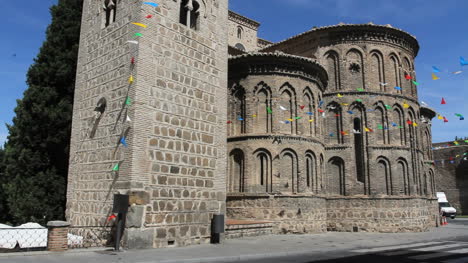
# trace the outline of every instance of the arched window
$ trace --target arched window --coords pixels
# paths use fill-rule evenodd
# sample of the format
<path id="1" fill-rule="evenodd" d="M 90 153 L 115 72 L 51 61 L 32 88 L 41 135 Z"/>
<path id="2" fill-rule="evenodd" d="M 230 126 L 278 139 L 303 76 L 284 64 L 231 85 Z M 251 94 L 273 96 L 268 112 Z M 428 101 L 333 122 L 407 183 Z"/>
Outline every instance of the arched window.
<path id="1" fill-rule="evenodd" d="M 315 156 L 312 151 L 307 151 L 306 154 L 306 184 L 308 188 L 309 189 L 313 192 L 318 192 L 319 185 L 316 167 L 316 160 Z"/>
<path id="2" fill-rule="evenodd" d="M 192 29 L 197 30 L 199 29 L 200 8 L 200 4 L 197 1 L 193 0 L 183 0 L 181 1 L 180 10 L 180 23 Z"/>
<path id="3" fill-rule="evenodd" d="M 277 178 L 275 178 L 276 182 L 274 183 L 275 189 L 281 192 L 286 193 L 296 193 L 299 191 L 298 168 L 297 156 L 295 152 L 289 149 L 287 149 L 280 154 L 279 165 L 276 167 L 279 174 Z"/>
<path id="4" fill-rule="evenodd" d="M 271 168 L 272 170 L 270 154 L 265 150 L 259 150 L 255 152 L 256 160 L 256 177 L 254 183 L 257 184 L 259 191 L 264 192 L 270 192 L 272 191 L 272 187 Z"/>
<path id="5" fill-rule="evenodd" d="M 229 170 L 228 175 L 229 175 L 228 184 L 227 188 L 229 192 L 244 192 L 244 169 L 245 163 L 244 165 L 245 160 L 243 150 L 237 149 L 231 152 L 229 156 L 229 167 L 228 165 Z"/>
<path id="6" fill-rule="evenodd" d="M 394 194 L 392 178 L 391 170 L 389 160 L 384 157 L 379 157 L 377 160 L 377 170 L 375 176 L 374 189 L 376 189 L 378 194 L 383 194 L 392 195 Z"/>
<path id="7" fill-rule="evenodd" d="M 117 0 L 105 0 L 103 6 L 104 13 L 103 20 L 103 27 L 107 27 L 108 26 L 116 20 Z"/>
<path id="8" fill-rule="evenodd" d="M 328 161 L 328 165 L 327 169 L 328 173 L 328 192 L 329 194 L 340 195 L 346 195 L 345 178 L 345 167 L 343 159 L 339 157 L 333 157 Z"/>
<path id="9" fill-rule="evenodd" d="M 253 118 L 254 126 L 253 124 L 254 133 L 259 134 L 266 134 L 272 132 L 272 115 L 279 111 L 273 111 L 272 108 L 271 98 L 272 94 L 271 89 L 268 85 L 261 81 L 254 90 L 254 96 L 255 94 L 254 101 L 256 106 L 256 110 L 254 114 L 257 116 Z"/>
<path id="10" fill-rule="evenodd" d="M 234 136 L 246 133 L 245 132 L 246 126 L 246 106 L 245 89 L 242 87 L 237 85 L 232 88 L 229 103 L 229 114 L 230 112 L 229 120 L 233 122 L 229 126 L 229 131 L 228 136 Z"/>
<path id="11" fill-rule="evenodd" d="M 374 113 L 375 115 L 376 125 L 375 125 L 377 128 L 375 132 L 376 138 L 377 143 L 381 144 L 385 144 L 386 140 L 385 136 L 386 132 L 385 127 L 387 126 L 386 121 L 385 115 L 385 111 L 382 107 L 378 106 L 375 109 Z"/>
<path id="12" fill-rule="evenodd" d="M 405 145 L 405 132 L 404 134 L 405 128 L 405 124 L 404 120 L 403 111 L 401 107 L 397 104 L 393 106 L 392 126 L 392 138 L 391 142 L 393 143 L 397 143 L 400 145 Z"/>
<path id="13" fill-rule="evenodd" d="M 351 49 L 346 55 L 347 66 L 346 73 L 347 78 L 346 79 L 347 82 L 350 83 L 357 88 L 365 88 L 364 77 L 364 65 L 363 56 L 361 52 L 356 49 Z"/>
<path id="14" fill-rule="evenodd" d="M 294 119 L 297 115 L 296 102 L 296 96 L 295 89 L 287 83 L 280 88 L 280 92 L 279 111 L 282 115 L 280 117 L 282 121 L 289 121 L 285 124 L 281 124 L 280 129 L 281 133 L 288 134 L 297 134 L 297 121 L 294 121 Z"/>
<path id="15" fill-rule="evenodd" d="M 236 43 L 234 47 L 240 50 L 245 51 L 246 50 L 245 46 L 240 43 Z"/>
<path id="16" fill-rule="evenodd" d="M 400 63 L 398 57 L 395 57 L 397 56 L 393 54 L 391 55 L 390 56 L 390 65 L 391 65 L 388 72 L 389 73 L 388 84 L 390 89 L 395 90 L 398 94 L 402 94 L 402 92 L 403 91 L 394 89 L 394 87 L 399 86 L 401 87 L 400 68 Z"/>
<path id="17" fill-rule="evenodd" d="M 410 195 L 411 193 L 411 184 L 408 171 L 409 173 L 407 162 L 403 158 L 399 158 L 397 162 L 396 176 L 395 181 L 396 191 L 401 195 Z"/>
<path id="18" fill-rule="evenodd" d="M 303 101 L 304 111 L 308 113 L 309 113 L 303 123 L 304 127 L 304 131 L 303 129 L 304 134 L 311 135 L 311 136 L 316 134 L 316 127 L 317 119 L 315 115 L 316 114 L 315 109 L 315 105 L 314 96 L 312 92 L 308 86 L 304 91 L 303 96 Z"/>
<path id="19" fill-rule="evenodd" d="M 240 26 L 238 26 L 237 31 L 237 37 L 238 39 L 242 39 L 243 33 L 243 28 Z"/>
<path id="20" fill-rule="evenodd" d="M 343 136 L 342 109 L 340 105 L 336 102 L 332 102 L 327 105 L 327 114 L 325 120 L 326 126 L 325 124 L 327 142 L 333 144 L 340 144 L 344 143 Z"/>
<path id="21" fill-rule="evenodd" d="M 380 52 L 376 51 L 371 52 L 370 63 L 370 77 L 369 75 L 370 81 L 371 89 L 380 89 L 381 93 L 386 91 L 386 86 L 380 84 L 384 82 L 384 74 L 383 57 Z"/>
<path id="22" fill-rule="evenodd" d="M 334 52 L 335 51 L 330 51 L 325 55 L 326 59 L 327 73 L 328 71 L 329 78 L 329 82 L 328 86 L 330 91 L 340 90 L 340 77 L 339 58 L 338 53 Z"/>

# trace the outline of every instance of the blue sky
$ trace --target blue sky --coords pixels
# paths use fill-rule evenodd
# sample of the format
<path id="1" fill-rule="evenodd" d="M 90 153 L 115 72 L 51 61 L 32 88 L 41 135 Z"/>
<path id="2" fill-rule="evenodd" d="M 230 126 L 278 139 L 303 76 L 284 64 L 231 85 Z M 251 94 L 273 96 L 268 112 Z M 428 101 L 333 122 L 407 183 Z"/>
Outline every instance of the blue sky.
<path id="1" fill-rule="evenodd" d="M 448 117 L 449 123 L 443 123 L 438 119 L 433 120 L 433 142 L 453 140 L 454 136 L 468 136 L 468 65 L 462 74 L 454 75 L 447 73 L 440 74 L 441 79 L 437 81 L 431 80 L 431 67 L 434 65 L 447 72 L 460 70 L 458 59 L 460 55 L 468 59 L 468 0 L 410 0 L 249 0 L 230 0 L 230 9 L 251 18 L 261 23 L 259 37 L 272 41 L 279 41 L 308 30 L 315 26 L 323 26 L 336 24 L 340 22 L 349 23 L 367 23 L 371 21 L 377 24 L 389 24 L 402 29 L 416 36 L 421 46 L 420 52 L 416 60 L 416 70 L 419 83 L 419 98 Z M 0 92 L 0 141 L 2 145 L 8 133 L 4 123 L 11 123 L 17 99 L 21 98 L 26 87 L 25 76 L 45 37 L 45 30 L 50 21 L 49 7 L 58 0 L 26 0 L 20 1 L 0 0 L 0 8 L 3 14 L 0 25 L 0 33 L 3 37 L 0 43 Z M 453 114 L 460 113 L 466 115 L 467 120 L 459 121 Z M 439 105 L 443 96 L 447 101 L 448 105 Z"/>

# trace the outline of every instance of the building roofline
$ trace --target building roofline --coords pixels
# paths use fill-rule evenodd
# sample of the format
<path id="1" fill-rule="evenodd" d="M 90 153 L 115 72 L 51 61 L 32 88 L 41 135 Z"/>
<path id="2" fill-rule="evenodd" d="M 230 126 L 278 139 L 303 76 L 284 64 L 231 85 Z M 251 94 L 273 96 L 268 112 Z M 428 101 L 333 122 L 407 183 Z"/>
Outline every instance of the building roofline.
<path id="1" fill-rule="evenodd" d="M 371 28 L 375 28 L 392 31 L 405 35 L 414 45 L 415 51 L 415 55 L 417 55 L 419 48 L 419 44 L 416 37 L 405 31 L 394 27 L 389 24 L 385 25 L 376 25 L 371 22 L 366 24 L 350 24 L 340 23 L 336 25 L 327 26 L 319 27 L 315 27 L 310 30 L 304 32 L 291 37 L 281 41 L 274 43 L 263 48 L 262 50 L 268 49 L 284 43 L 301 37 L 308 34 L 316 32 L 342 28 L 343 29 L 347 28 L 351 29 L 356 28 L 363 28 L 367 27 Z"/>
<path id="2" fill-rule="evenodd" d="M 246 17 L 235 12 L 231 10 L 229 10 L 229 16 L 227 17 L 231 18 L 232 17 L 237 18 L 254 26 L 257 28 L 261 25 L 260 23 L 252 19 Z"/>

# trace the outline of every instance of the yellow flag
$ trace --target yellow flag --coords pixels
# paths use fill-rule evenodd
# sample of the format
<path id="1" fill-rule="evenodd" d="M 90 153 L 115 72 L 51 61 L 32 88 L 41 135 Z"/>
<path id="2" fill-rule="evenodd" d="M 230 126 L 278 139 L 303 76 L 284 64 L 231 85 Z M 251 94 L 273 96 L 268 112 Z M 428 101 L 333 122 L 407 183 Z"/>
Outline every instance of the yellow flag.
<path id="1" fill-rule="evenodd" d="M 342 106 L 348 106 L 350 104 L 346 103 L 341 103 Z"/>
<path id="2" fill-rule="evenodd" d="M 309 122 L 313 122 L 314 120 L 315 119 L 311 119 L 310 121 L 309 119 Z"/>
<path id="3" fill-rule="evenodd" d="M 406 100 L 403 105 L 404 108 L 409 108 L 410 107 L 406 102 Z"/>
<path id="4" fill-rule="evenodd" d="M 432 79 L 434 80 L 436 80 L 441 79 L 433 73 L 432 74 Z"/>
<path id="5" fill-rule="evenodd" d="M 254 118 L 258 116 L 255 114 L 251 116 L 254 117 Z"/>
<path id="6" fill-rule="evenodd" d="M 367 127 L 365 127 L 365 131 L 368 132 L 370 132 L 370 128 L 369 130 Z"/>
<path id="7" fill-rule="evenodd" d="M 293 119 L 288 119 L 288 121 L 292 122 L 293 121 L 295 120 Z"/>
<path id="8" fill-rule="evenodd" d="M 454 141 L 455 146 L 456 145 L 458 145 L 460 144 L 456 141 Z"/>
<path id="9" fill-rule="evenodd" d="M 128 80 L 128 81 L 131 85 L 134 81 L 134 79 L 132 75 L 131 74 Z"/>
<path id="10" fill-rule="evenodd" d="M 136 22 L 132 23 L 132 24 L 145 28 L 147 27 L 147 25 L 140 23 L 134 23 Z"/>
<path id="11" fill-rule="evenodd" d="M 337 95 L 338 98 L 342 98 L 343 96 L 343 94 L 342 96 L 339 92 Z"/>
<path id="12" fill-rule="evenodd" d="M 438 119 L 443 120 L 443 117 L 440 115 L 438 115 Z"/>
<path id="13" fill-rule="evenodd" d="M 413 122 L 413 126 L 416 127 L 419 125 L 415 122 Z"/>

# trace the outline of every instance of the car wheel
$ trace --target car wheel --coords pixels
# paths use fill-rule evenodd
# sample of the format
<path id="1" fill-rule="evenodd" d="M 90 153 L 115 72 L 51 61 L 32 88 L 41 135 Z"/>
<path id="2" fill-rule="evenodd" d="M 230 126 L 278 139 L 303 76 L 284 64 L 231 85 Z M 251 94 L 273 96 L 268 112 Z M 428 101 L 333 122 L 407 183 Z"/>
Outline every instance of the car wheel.
<path id="1" fill-rule="evenodd" d="M 455 216 L 451 216 L 451 219 L 455 219 Z"/>

